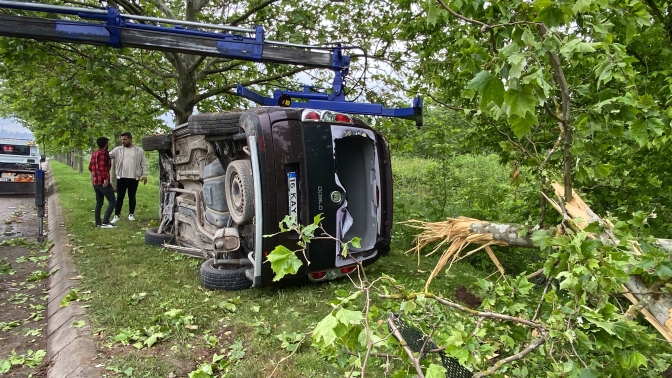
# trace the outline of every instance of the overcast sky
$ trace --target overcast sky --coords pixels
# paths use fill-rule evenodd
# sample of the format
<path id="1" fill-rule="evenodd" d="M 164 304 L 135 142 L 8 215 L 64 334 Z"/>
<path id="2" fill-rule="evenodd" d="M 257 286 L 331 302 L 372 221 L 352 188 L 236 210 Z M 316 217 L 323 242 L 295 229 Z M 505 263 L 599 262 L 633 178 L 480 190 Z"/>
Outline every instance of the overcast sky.
<path id="1" fill-rule="evenodd" d="M 0 130 L 3 130 L 13 132 L 17 132 L 26 133 L 31 132 L 25 128 L 19 123 L 12 119 L 0 118 Z"/>

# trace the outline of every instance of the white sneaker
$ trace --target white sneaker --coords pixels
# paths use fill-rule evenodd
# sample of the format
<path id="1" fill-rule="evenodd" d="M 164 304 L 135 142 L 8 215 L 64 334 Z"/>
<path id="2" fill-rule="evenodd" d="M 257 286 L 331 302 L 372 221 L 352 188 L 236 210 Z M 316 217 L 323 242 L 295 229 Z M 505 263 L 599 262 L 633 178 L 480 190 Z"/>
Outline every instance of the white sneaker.
<path id="1" fill-rule="evenodd" d="M 117 227 L 109 223 L 105 223 L 107 224 L 103 224 L 99 227 L 107 229 L 113 228 L 115 228 Z"/>
<path id="2" fill-rule="evenodd" d="M 112 224 L 114 224 L 120 220 L 120 217 L 116 215 L 115 215 L 111 221 L 109 222 Z"/>
<path id="3" fill-rule="evenodd" d="M 135 221 L 134 215 L 133 214 L 129 214 L 128 219 L 130 221 Z"/>

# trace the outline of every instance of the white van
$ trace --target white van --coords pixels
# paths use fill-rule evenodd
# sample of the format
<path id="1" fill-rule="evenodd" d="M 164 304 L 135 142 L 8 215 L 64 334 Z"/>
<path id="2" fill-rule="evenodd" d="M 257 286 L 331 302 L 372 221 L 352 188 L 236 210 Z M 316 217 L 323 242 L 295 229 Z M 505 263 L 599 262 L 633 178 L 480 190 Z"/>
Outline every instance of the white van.
<path id="1" fill-rule="evenodd" d="M 22 139 L 4 138 L 0 138 L 0 194 L 35 194 L 35 172 L 40 166 L 41 158 L 38 147 L 34 141 Z"/>

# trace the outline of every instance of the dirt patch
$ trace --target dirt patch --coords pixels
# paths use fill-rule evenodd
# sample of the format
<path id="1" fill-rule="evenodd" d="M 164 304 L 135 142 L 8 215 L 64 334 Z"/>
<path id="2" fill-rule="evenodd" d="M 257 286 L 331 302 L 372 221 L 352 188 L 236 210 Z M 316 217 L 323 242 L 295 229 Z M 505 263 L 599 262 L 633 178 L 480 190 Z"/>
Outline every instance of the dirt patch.
<path id="1" fill-rule="evenodd" d="M 12 198 L 2 197 L 3 206 L 0 210 L 1 230 L 0 237 L 0 376 L 5 377 L 26 377 L 32 373 L 32 377 L 46 377 L 48 362 L 46 355 L 46 308 L 48 297 L 47 263 L 50 256 L 43 246 L 35 244 L 37 233 L 37 220 L 33 207 L 34 199 L 30 197 Z"/>
<path id="2" fill-rule="evenodd" d="M 663 372 L 662 377 L 663 378 L 672 378 L 672 366 L 670 366 L 667 370 Z"/>
<path id="3" fill-rule="evenodd" d="M 474 309 L 478 308 L 482 304 L 482 299 L 473 294 L 469 292 L 465 286 L 458 286 L 455 290 L 456 299 L 461 302 L 465 304 L 468 308 Z"/>

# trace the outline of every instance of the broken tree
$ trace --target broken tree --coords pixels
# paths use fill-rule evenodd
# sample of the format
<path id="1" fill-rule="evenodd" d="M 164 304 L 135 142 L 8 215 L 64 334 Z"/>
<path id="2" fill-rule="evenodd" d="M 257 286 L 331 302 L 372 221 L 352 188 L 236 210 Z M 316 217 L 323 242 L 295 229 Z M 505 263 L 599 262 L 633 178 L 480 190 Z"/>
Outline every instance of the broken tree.
<path id="1" fill-rule="evenodd" d="M 531 239 L 531 234 L 518 225 L 496 223 L 461 217 L 439 222 L 428 222 L 410 221 L 405 224 L 424 230 L 417 238 L 417 246 L 412 250 L 419 254 L 422 248 L 431 243 L 439 242 L 428 255 L 432 254 L 447 246 L 427 282 L 425 288 L 426 292 L 432 280 L 447 264 L 449 269 L 454 263 L 482 249 L 486 251 L 503 276 L 504 270 L 490 247 L 492 245 L 536 248 Z M 639 310 L 667 341 L 672 344 L 672 294 L 660 290 L 665 282 L 660 282 L 648 287 L 639 275 L 631 275 L 629 280 L 623 285 L 623 295 L 634 304 L 625 312 L 630 317 Z M 591 237 L 600 239 L 604 244 L 611 245 L 620 243 L 612 231 L 614 225 L 595 214 L 581 198 L 574 191 L 570 201 L 564 202 L 564 189 L 562 185 L 555 183 L 553 185 L 558 201 L 547 198 L 553 207 L 563 215 L 565 225 L 577 231 L 583 230 L 590 224 L 597 222 L 604 231 L 598 235 L 590 234 Z M 672 251 L 672 240 L 664 239 L 656 239 L 657 247 L 667 251 Z M 643 254 L 637 243 L 631 241 L 630 246 L 633 255 Z M 480 244 L 481 246 L 467 252 L 461 253 L 470 244 Z M 561 232 L 564 226 L 560 226 L 555 232 Z"/>

